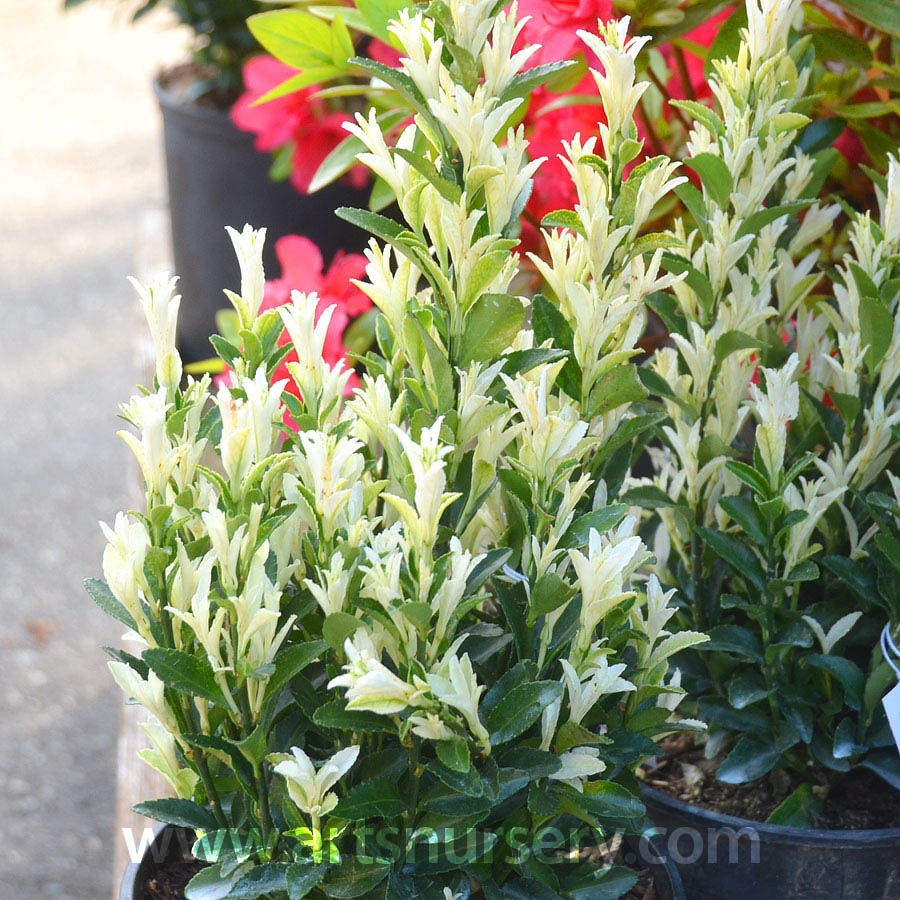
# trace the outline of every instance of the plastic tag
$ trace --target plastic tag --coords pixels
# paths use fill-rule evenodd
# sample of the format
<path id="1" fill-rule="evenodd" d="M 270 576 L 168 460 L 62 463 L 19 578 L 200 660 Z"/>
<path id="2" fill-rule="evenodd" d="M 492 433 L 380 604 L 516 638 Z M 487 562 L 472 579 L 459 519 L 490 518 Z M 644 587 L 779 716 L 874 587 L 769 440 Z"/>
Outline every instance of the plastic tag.
<path id="1" fill-rule="evenodd" d="M 900 753 L 900 684 L 897 684 L 883 699 L 883 704 L 889 724 L 899 751 Z"/>

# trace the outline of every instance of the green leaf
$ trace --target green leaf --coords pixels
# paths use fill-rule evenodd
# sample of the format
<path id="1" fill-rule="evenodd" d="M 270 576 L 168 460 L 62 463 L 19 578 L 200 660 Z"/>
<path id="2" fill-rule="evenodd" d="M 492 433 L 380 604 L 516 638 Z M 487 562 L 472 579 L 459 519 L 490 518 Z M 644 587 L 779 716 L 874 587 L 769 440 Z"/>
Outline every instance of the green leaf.
<path id="1" fill-rule="evenodd" d="M 805 659 L 808 664 L 825 671 L 834 676 L 844 689 L 845 699 L 851 709 L 858 711 L 861 707 L 864 684 L 864 675 L 858 666 L 849 659 L 829 654 L 809 654 Z"/>
<path id="2" fill-rule="evenodd" d="M 581 401 L 582 373 L 573 355 L 573 346 L 574 338 L 572 328 L 557 307 L 541 294 L 537 294 L 533 299 L 531 315 L 531 322 L 537 343 L 543 343 L 548 339 L 552 340 L 554 347 L 569 352 L 569 358 L 557 379 L 559 386 L 573 399 Z"/>
<path id="3" fill-rule="evenodd" d="M 471 362 L 497 358 L 512 345 L 524 321 L 525 309 L 518 299 L 507 294 L 484 294 L 475 302 L 466 315 L 465 326 L 459 349 L 459 361 L 461 365 L 467 365 Z"/>
<path id="4" fill-rule="evenodd" d="M 319 84 L 332 79 L 341 74 L 340 69 L 333 65 L 316 65 L 307 67 L 301 72 L 288 78 L 256 100 L 252 105 L 257 106 L 299 91 L 311 85 Z M 288 177 L 292 169 L 292 159 L 295 146 L 292 141 L 280 148 L 288 151 L 283 162 L 275 169 L 276 173 L 286 168 L 284 174 L 279 177 L 271 176 L 277 180 L 282 180 Z"/>
<path id="5" fill-rule="evenodd" d="M 738 231 L 738 238 L 750 234 L 756 234 L 764 227 L 782 216 L 789 215 L 809 205 L 810 200 L 802 200 L 761 209 L 747 217 L 742 224 Z"/>
<path id="6" fill-rule="evenodd" d="M 664 269 L 674 274 L 685 274 L 685 283 L 694 290 L 703 309 L 707 311 L 711 310 L 714 304 L 714 297 L 711 285 L 707 277 L 693 266 L 690 262 L 682 257 L 665 252 L 662 257 L 661 264 Z"/>
<path id="7" fill-rule="evenodd" d="M 269 678 L 266 689 L 266 700 L 276 698 L 291 679 L 323 654 L 328 647 L 326 641 L 311 641 L 289 646 L 277 655 L 275 661 L 275 671 Z"/>
<path id="8" fill-rule="evenodd" d="M 543 882 L 536 878 L 524 877 L 517 877 L 511 879 L 504 884 L 502 890 L 502 896 L 511 900 L 560 900 L 559 894 Z M 489 896 L 485 891 L 485 897 Z"/>
<path id="9" fill-rule="evenodd" d="M 859 312 L 861 339 L 862 344 L 868 347 L 865 356 L 866 365 L 870 372 L 874 372 L 884 357 L 890 345 L 893 333 L 893 317 L 888 309 L 878 297 L 865 294 L 860 295 Z"/>
<path id="10" fill-rule="evenodd" d="M 434 760 L 427 763 L 426 769 L 453 790 L 471 797 L 478 798 L 484 795 L 484 783 L 474 767 L 464 771 L 458 771 L 444 766 L 441 762 Z"/>
<path id="11" fill-rule="evenodd" d="M 444 199 L 451 203 L 457 203 L 463 190 L 458 184 L 443 177 L 437 170 L 434 164 L 423 156 L 405 148 L 395 147 L 393 151 L 395 155 L 400 157 L 426 178 Z"/>
<path id="12" fill-rule="evenodd" d="M 815 819 L 821 812 L 823 804 L 821 799 L 812 793 L 812 784 L 804 783 L 797 788 L 775 808 L 766 820 L 767 824 L 798 828 L 813 828 Z"/>
<path id="13" fill-rule="evenodd" d="M 347 710 L 343 700 L 338 699 L 327 702 L 314 711 L 312 718 L 315 724 L 321 727 L 348 731 L 382 733 L 395 734 L 395 729 L 391 720 L 374 712 L 359 710 Z"/>
<path id="14" fill-rule="evenodd" d="M 575 589 L 553 572 L 547 572 L 540 577 L 532 590 L 526 624 L 530 626 L 534 624 L 538 617 L 549 613 L 568 602 L 575 593 Z"/>
<path id="15" fill-rule="evenodd" d="M 645 808 L 639 797 L 620 784 L 610 781 L 599 780 L 584 783 L 581 801 L 583 808 L 601 819 L 614 819 L 623 820 L 640 819 L 645 815 Z"/>
<path id="16" fill-rule="evenodd" d="M 165 648 L 152 648 L 144 651 L 142 657 L 162 681 L 176 690 L 191 696 L 204 698 L 215 703 L 226 705 L 225 697 L 215 679 L 213 669 L 205 657 L 201 659 L 183 651 Z"/>
<path id="17" fill-rule="evenodd" d="M 300 70 L 317 66 L 333 64 L 331 26 L 314 16 L 294 9 L 284 9 L 264 12 L 248 17 L 247 25 L 253 35 L 266 50 L 282 62 Z"/>
<path id="18" fill-rule="evenodd" d="M 696 188 L 694 184 L 688 181 L 675 186 L 674 192 L 693 218 L 701 233 L 706 235 L 708 231 L 708 222 L 709 214 L 705 200 L 701 191 Z"/>
<path id="19" fill-rule="evenodd" d="M 756 544 L 760 546 L 765 546 L 768 539 L 766 520 L 762 515 L 753 499 L 747 496 L 740 495 L 723 498 L 719 501 L 719 505 L 743 530 L 746 535 Z"/>
<path id="20" fill-rule="evenodd" d="M 437 756 L 441 763 L 450 770 L 461 773 L 469 771 L 471 764 L 470 752 L 468 744 L 465 740 L 458 738 L 450 740 L 437 741 L 435 745 Z"/>
<path id="21" fill-rule="evenodd" d="M 323 863 L 313 866 L 301 863 L 297 863 L 288 867 L 286 875 L 286 886 L 289 900 L 302 900 L 312 890 L 317 887 L 330 867 L 330 863 Z"/>
<path id="22" fill-rule="evenodd" d="M 546 777 L 556 772 L 561 768 L 562 764 L 557 754 L 529 747 L 513 745 L 501 755 L 501 764 L 505 767 L 509 767 L 527 772 L 535 779 Z M 590 736 L 596 740 L 593 735 Z"/>
<path id="23" fill-rule="evenodd" d="M 364 863 L 364 857 L 349 855 L 344 857 L 340 865 L 332 868 L 319 886 L 326 895 L 337 900 L 350 900 L 368 893 L 380 884 L 387 876 L 390 869 L 389 865 L 373 861 Z"/>
<path id="24" fill-rule="evenodd" d="M 698 174 L 706 191 L 715 201 L 720 208 L 727 209 L 730 203 L 731 193 L 733 189 L 733 180 L 728 167 L 724 160 L 720 157 L 708 152 L 704 152 L 685 159 L 685 164 Z"/>
<path id="25" fill-rule="evenodd" d="M 900 791 L 900 757 L 892 750 L 886 753 L 872 754 L 858 765 L 875 773 L 895 789 Z"/>
<path id="26" fill-rule="evenodd" d="M 387 27 L 390 21 L 397 18 L 400 11 L 412 5 L 409 0 L 356 0 L 355 5 L 375 35 L 386 42 L 390 39 Z"/>
<path id="27" fill-rule="evenodd" d="M 764 733 L 769 730 L 770 722 L 768 717 L 764 711 L 747 709 L 737 710 L 723 697 L 708 695 L 701 698 L 698 703 L 698 711 L 701 718 L 705 721 L 716 724 L 733 731 L 755 733 Z"/>
<path id="28" fill-rule="evenodd" d="M 646 305 L 660 318 L 670 333 L 687 336 L 687 323 L 677 301 L 670 295 L 661 291 L 654 291 L 645 300 Z"/>
<path id="29" fill-rule="evenodd" d="M 249 736 L 240 741 L 235 743 L 235 746 L 251 764 L 258 773 L 259 766 L 265 758 L 267 751 L 267 738 L 266 733 L 261 725 L 257 725 Z"/>
<path id="30" fill-rule="evenodd" d="M 648 395 L 639 378 L 637 367 L 631 363 L 617 366 L 603 374 L 592 389 L 588 403 L 588 414 L 592 417 L 602 415 L 623 405 L 642 400 Z"/>
<path id="31" fill-rule="evenodd" d="M 590 731 L 579 724 L 570 721 L 565 723 L 558 729 L 554 746 L 556 753 L 561 754 L 574 747 L 596 745 L 604 743 L 604 738 Z"/>
<path id="32" fill-rule="evenodd" d="M 809 32 L 815 51 L 817 60 L 826 60 L 836 62 L 848 62 L 866 68 L 872 63 L 872 51 L 864 41 L 849 32 L 836 28 L 813 28 Z"/>
<path id="33" fill-rule="evenodd" d="M 403 603 L 400 609 L 401 614 L 409 620 L 421 634 L 427 630 L 432 618 L 432 611 L 430 605 L 423 601 L 421 602 L 411 602 Z"/>
<path id="34" fill-rule="evenodd" d="M 233 882 L 233 874 L 229 868 L 227 875 L 223 873 L 219 865 L 213 865 L 202 869 L 192 878 L 185 888 L 184 895 L 187 900 L 221 900 L 229 895 Z"/>
<path id="35" fill-rule="evenodd" d="M 661 489 L 654 485 L 643 485 L 630 489 L 621 496 L 622 502 L 628 505 L 639 506 L 643 509 L 654 509 L 675 506 L 675 501 Z"/>
<path id="36" fill-rule="evenodd" d="M 591 877 L 579 882 L 567 891 L 567 896 L 572 900 L 618 900 L 634 886 L 638 879 L 638 874 L 633 869 L 620 866 L 612 866 L 601 870 Z"/>
<path id="37" fill-rule="evenodd" d="M 394 783 L 388 777 L 377 777 L 356 785 L 339 801 L 333 812 L 339 818 L 357 821 L 378 818 L 392 818 L 403 814 L 406 809 L 406 803 L 398 792 Z"/>
<path id="38" fill-rule="evenodd" d="M 725 462 L 725 467 L 742 481 L 753 489 L 758 494 L 765 498 L 769 493 L 769 487 L 766 478 L 752 467 L 744 463 L 734 460 L 730 460 Z"/>
<path id="39" fill-rule="evenodd" d="M 488 715 L 485 725 L 490 733 L 491 744 L 496 746 L 511 740 L 524 732 L 538 719 L 545 708 L 562 696 L 562 685 L 556 681 L 538 681 L 520 685 L 512 690 Z"/>
<path id="40" fill-rule="evenodd" d="M 565 228 L 573 231 L 584 237 L 585 233 L 584 227 L 580 218 L 575 211 L 567 209 L 561 209 L 546 214 L 541 221 L 541 227 L 546 228 Z"/>
<path id="41" fill-rule="evenodd" d="M 580 517 L 573 522 L 563 536 L 560 542 L 560 548 L 580 548 L 588 545 L 591 530 L 595 530 L 600 534 L 604 534 L 619 525 L 627 513 L 627 507 L 623 504 L 615 504 L 586 514 Z"/>
<path id="42" fill-rule="evenodd" d="M 583 70 L 584 64 L 576 60 L 565 60 L 532 67 L 516 75 L 508 84 L 500 98 L 500 102 L 519 97 L 526 98 L 536 89 L 546 83 L 554 87 L 557 81 L 563 81 Z"/>
<path id="43" fill-rule="evenodd" d="M 534 680 L 537 675 L 537 664 L 530 660 L 525 660 L 517 663 L 499 678 L 485 695 L 480 706 L 480 714 L 482 718 L 489 717 L 500 701 L 516 687 Z"/>
<path id="44" fill-rule="evenodd" d="M 471 571 L 466 581 L 465 594 L 469 596 L 474 595 L 490 577 L 506 563 L 512 554 L 512 549 L 501 547 L 488 551 L 482 560 Z"/>
<path id="45" fill-rule="evenodd" d="M 714 353 L 717 363 L 721 364 L 729 355 L 740 350 L 747 349 L 760 350 L 763 346 L 763 342 L 752 336 L 739 331 L 732 330 L 724 333 L 717 339 Z"/>
<path id="46" fill-rule="evenodd" d="M 255 900 L 273 893 L 285 891 L 287 887 L 286 877 L 289 867 L 289 863 L 275 863 L 271 862 L 251 868 L 234 886 L 227 896 L 227 900 Z"/>
<path id="47" fill-rule="evenodd" d="M 362 229 L 387 242 L 394 244 L 404 229 L 396 222 L 378 213 L 367 210 L 348 207 L 340 207 L 335 210 L 336 216 Z"/>
<path id="48" fill-rule="evenodd" d="M 93 601 L 106 613 L 119 621 L 131 630 L 137 631 L 137 626 L 134 619 L 124 606 L 117 600 L 106 583 L 98 579 L 86 579 L 83 583 L 86 590 Z"/>
<path id="49" fill-rule="evenodd" d="M 708 528 L 698 528 L 697 532 L 707 545 L 720 557 L 762 594 L 766 593 L 766 578 L 759 560 L 755 553 L 741 541 L 730 535 Z"/>
<path id="50" fill-rule="evenodd" d="M 731 784 L 740 784 L 759 778 L 771 771 L 780 761 L 782 752 L 775 744 L 745 735 L 739 738 L 731 752 L 719 767 L 716 777 L 720 781 Z"/>
<path id="51" fill-rule="evenodd" d="M 713 136 L 720 136 L 724 134 L 724 124 L 717 114 L 710 108 L 698 102 L 690 100 L 671 100 L 670 105 L 688 113 L 693 119 L 704 124 Z"/>
<path id="52" fill-rule="evenodd" d="M 710 631 L 710 640 L 702 646 L 705 651 L 724 651 L 757 662 L 762 662 L 764 658 L 761 643 L 758 636 L 744 628 L 734 625 L 723 625 L 714 627 Z"/>
<path id="53" fill-rule="evenodd" d="M 186 799 L 167 798 L 142 802 L 132 807 L 133 811 L 139 815 L 172 825 L 204 831 L 214 831 L 219 827 L 216 820 L 211 811 L 204 806 Z"/>
<path id="54" fill-rule="evenodd" d="M 344 641 L 363 624 L 359 618 L 349 613 L 339 611 L 330 614 L 326 617 L 322 626 L 322 636 L 330 647 L 338 653 L 342 652 Z"/>
<path id="55" fill-rule="evenodd" d="M 851 14 L 885 32 L 900 38 L 900 6 L 893 0 L 837 0 L 838 4 Z"/>
<path id="56" fill-rule="evenodd" d="M 761 675 L 755 671 L 748 671 L 737 674 L 728 684 L 728 700 L 735 709 L 740 710 L 770 695 L 772 691 L 766 687 Z"/>

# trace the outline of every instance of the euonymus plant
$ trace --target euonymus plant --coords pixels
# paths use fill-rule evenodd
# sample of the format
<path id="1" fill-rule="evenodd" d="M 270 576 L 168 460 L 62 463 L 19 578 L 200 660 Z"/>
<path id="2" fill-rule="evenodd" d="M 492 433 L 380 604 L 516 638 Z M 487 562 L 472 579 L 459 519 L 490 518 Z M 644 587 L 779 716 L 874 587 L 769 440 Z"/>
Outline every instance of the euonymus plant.
<path id="1" fill-rule="evenodd" d="M 669 658 L 706 637 L 673 628 L 672 594 L 641 572 L 651 559 L 625 506 L 613 502 L 650 426 L 664 414 L 647 406 L 634 362 L 648 297 L 672 287 L 679 275 L 662 271 L 666 235 L 642 235 L 652 210 L 679 183 L 673 162 L 661 157 L 637 165 L 635 58 L 643 41 L 627 37 L 627 19 L 585 37 L 603 65 L 594 75 L 608 108 L 602 134 L 570 146 L 568 164 L 583 204 L 551 222 L 568 230 L 548 232 L 547 296 L 518 297 L 514 229 L 539 160 L 529 160 L 522 132 L 509 124 L 523 100 L 516 8 L 463 0 L 402 13 L 391 28 L 406 58 L 389 77 L 416 115 L 390 150 L 374 115 L 359 116 L 353 131 L 366 150 L 359 158 L 392 187 L 403 216 L 400 223 L 368 211 L 342 210 L 341 215 L 373 232 L 364 289 L 378 308 L 375 346 L 359 363 L 361 386 L 347 397 L 349 370 L 325 364 L 321 353 L 331 312 L 317 310 L 318 297 L 295 292 L 290 304 L 261 314 L 263 231 L 231 232 L 241 267 L 240 291 L 228 293 L 240 322 L 239 340 L 212 339 L 232 374 L 213 398 L 209 378 L 184 383 L 174 338 L 178 305 L 173 283 L 138 288 L 157 350 L 155 383 L 122 408 L 134 430 L 123 433 L 144 471 L 147 505 L 106 527 L 105 580 L 87 582 L 93 599 L 132 630 L 139 652 L 112 651 L 111 670 L 124 691 L 151 711 L 145 759 L 169 779 L 178 797 L 144 802 L 140 812 L 198 831 L 197 855 L 211 863 L 188 886 L 187 897 L 461 896 L 621 896 L 637 878 L 628 868 L 593 865 L 577 847 L 602 843 L 615 829 L 639 830 L 643 816 L 632 771 L 666 733 L 698 725 L 672 719 L 683 692 L 668 674 Z M 291 349 L 298 355 L 288 366 L 302 401 L 270 377 Z"/>
<path id="2" fill-rule="evenodd" d="M 711 83 L 716 109 L 681 104 L 695 119 L 685 162 L 699 181 L 675 188 L 688 213 L 676 222 L 662 266 L 684 279 L 647 300 L 669 329 L 670 344 L 656 351 L 639 375 L 665 409 L 657 445 L 650 449 L 655 475 L 633 481 L 625 499 L 652 511 L 658 576 L 679 588 L 686 623 L 712 636 L 701 652 L 678 659 L 702 718 L 712 725 L 708 754 L 728 752 L 717 773 L 722 781 L 743 783 L 784 767 L 811 783 L 820 769 L 846 773 L 855 763 L 870 767 L 900 789 L 900 763 L 879 701 L 894 679 L 877 646 L 880 629 L 900 622 L 896 531 L 897 480 L 891 472 L 900 444 L 900 316 L 900 164 L 891 157 L 887 179 L 872 174 L 881 210 L 859 212 L 845 205 L 849 224 L 839 261 L 830 267 L 827 243 L 842 208 L 816 199 L 838 153 L 816 144 L 817 129 L 808 120 L 814 55 L 810 39 L 791 39 L 799 2 L 749 3 L 745 38 L 734 58 L 715 61 Z M 806 782 L 772 820 L 808 823 L 818 801 Z"/>

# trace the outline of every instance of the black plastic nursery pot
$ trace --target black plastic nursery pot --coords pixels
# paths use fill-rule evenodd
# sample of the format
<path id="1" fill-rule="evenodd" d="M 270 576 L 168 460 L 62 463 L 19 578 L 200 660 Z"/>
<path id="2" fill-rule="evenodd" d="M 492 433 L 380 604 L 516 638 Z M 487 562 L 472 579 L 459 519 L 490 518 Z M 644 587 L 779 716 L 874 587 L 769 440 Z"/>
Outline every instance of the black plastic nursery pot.
<path id="1" fill-rule="evenodd" d="M 140 862 L 130 862 L 123 876 L 119 897 L 123 900 L 152 900 L 147 886 L 167 867 L 183 865 L 193 843 L 190 832 L 167 825 L 158 831 L 153 842 L 146 850 Z M 665 854 L 660 842 L 654 838 L 646 841 L 630 840 L 628 845 L 633 857 L 650 870 L 655 888 L 655 900 L 687 900 L 677 868 Z"/>
<path id="2" fill-rule="evenodd" d="M 816 830 L 775 826 L 721 814 L 677 800 L 654 788 L 643 788 L 644 804 L 670 859 L 677 863 L 688 900 L 898 900 L 900 896 L 900 828 L 869 830 Z"/>
<path id="3" fill-rule="evenodd" d="M 368 237 L 359 229 L 335 217 L 334 210 L 340 206 L 366 207 L 369 193 L 336 183 L 312 195 L 301 195 L 288 183 L 275 183 L 268 177 L 272 157 L 254 149 L 254 135 L 238 130 L 231 122 L 228 111 L 185 101 L 157 81 L 153 84 L 162 114 L 175 274 L 179 275 L 179 292 L 183 295 L 179 316 L 179 345 L 187 362 L 213 356 L 208 337 L 215 331 L 215 313 L 227 305 L 222 288 L 239 288 L 239 267 L 225 225 L 241 228 L 245 223 L 268 228 L 264 261 L 269 277 L 280 277 L 274 250 L 275 240 L 287 234 L 304 234 L 320 247 L 326 266 L 337 250 L 362 250 Z"/>

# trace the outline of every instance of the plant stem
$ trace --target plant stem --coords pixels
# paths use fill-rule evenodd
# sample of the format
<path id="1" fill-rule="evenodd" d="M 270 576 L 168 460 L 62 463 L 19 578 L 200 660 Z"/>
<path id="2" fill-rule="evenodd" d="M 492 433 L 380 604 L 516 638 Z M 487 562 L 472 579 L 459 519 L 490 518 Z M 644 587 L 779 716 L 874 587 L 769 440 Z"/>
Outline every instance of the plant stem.
<path id="1" fill-rule="evenodd" d="M 676 107 L 671 105 L 672 98 L 666 86 L 652 70 L 649 66 L 646 71 L 647 75 L 652 83 L 659 89 L 676 119 L 678 120 L 687 134 L 691 129 L 691 125 L 684 116 L 681 110 Z"/>
<path id="2" fill-rule="evenodd" d="M 695 101 L 696 97 L 687 66 L 683 48 L 673 44 L 674 55 L 679 77 L 684 95 L 688 99 Z"/>
<path id="3" fill-rule="evenodd" d="M 215 818 L 222 828 L 227 828 L 228 824 L 221 806 L 221 802 L 211 774 L 208 765 L 205 755 L 202 750 L 195 750 L 194 756 L 204 788 Z"/>

